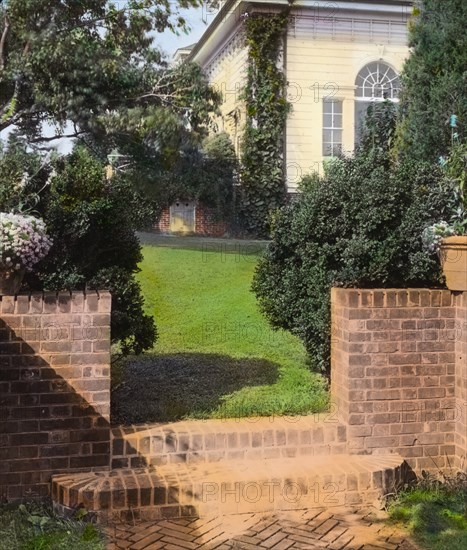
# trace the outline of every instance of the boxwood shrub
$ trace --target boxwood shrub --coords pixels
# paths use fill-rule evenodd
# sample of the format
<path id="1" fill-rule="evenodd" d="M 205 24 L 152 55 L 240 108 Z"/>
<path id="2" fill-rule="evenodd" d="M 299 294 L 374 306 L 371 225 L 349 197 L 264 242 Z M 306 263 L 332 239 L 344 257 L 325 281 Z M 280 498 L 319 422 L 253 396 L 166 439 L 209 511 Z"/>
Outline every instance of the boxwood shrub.
<path id="1" fill-rule="evenodd" d="M 289 330 L 302 339 L 310 355 L 312 366 L 324 371 L 329 370 L 330 350 L 330 286 L 373 288 L 371 287 L 416 287 L 437 286 L 443 281 L 437 258 L 423 249 L 422 234 L 426 227 L 443 218 L 450 191 L 439 168 L 412 160 L 392 166 L 388 147 L 367 135 L 360 150 L 353 156 L 334 160 L 327 167 L 323 177 L 307 176 L 301 183 L 301 193 L 298 199 L 282 209 L 274 221 L 272 241 L 257 268 L 253 285 L 261 309 L 273 327 Z M 383 124 L 376 133 L 387 137 L 391 134 Z"/>

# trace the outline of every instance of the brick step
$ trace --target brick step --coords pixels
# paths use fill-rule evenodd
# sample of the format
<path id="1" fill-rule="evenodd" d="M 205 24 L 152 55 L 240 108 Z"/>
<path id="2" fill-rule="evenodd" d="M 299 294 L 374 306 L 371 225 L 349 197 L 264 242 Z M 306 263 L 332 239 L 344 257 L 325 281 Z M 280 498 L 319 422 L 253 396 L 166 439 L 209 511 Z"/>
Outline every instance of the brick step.
<path id="1" fill-rule="evenodd" d="M 52 483 L 52 493 L 55 507 L 60 514 L 80 506 L 96 513 L 100 520 L 150 520 L 173 517 L 206 517 L 239 513 L 362 505 L 369 504 L 382 495 L 392 492 L 404 482 L 409 474 L 409 468 L 399 454 L 381 455 L 347 455 L 304 457 L 248 461 L 189 464 L 170 464 L 156 468 L 135 470 L 117 469 L 113 471 L 54 476 Z"/>
<path id="2" fill-rule="evenodd" d="M 167 424 L 121 426 L 112 428 L 112 468 L 142 468 L 180 462 L 194 463 L 233 460 L 277 459 L 283 457 L 341 454 L 346 452 L 346 426 L 338 422 L 337 414 L 329 412 L 312 415 L 296 417 L 270 417 L 256 418 L 184 421 Z"/>

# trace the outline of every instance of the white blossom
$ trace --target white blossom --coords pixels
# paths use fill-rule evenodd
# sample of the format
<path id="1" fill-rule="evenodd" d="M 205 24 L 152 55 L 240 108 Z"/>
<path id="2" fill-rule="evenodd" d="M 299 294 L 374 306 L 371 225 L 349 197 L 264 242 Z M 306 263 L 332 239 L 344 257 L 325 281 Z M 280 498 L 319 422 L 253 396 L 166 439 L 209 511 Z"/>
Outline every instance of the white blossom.
<path id="1" fill-rule="evenodd" d="M 27 215 L 14 214 L 10 213 L 0 213 L 0 270 L 9 272 L 24 268 L 30 272 L 34 265 L 46 256 L 52 245 L 51 239 L 47 236 L 45 223 L 42 219 Z"/>

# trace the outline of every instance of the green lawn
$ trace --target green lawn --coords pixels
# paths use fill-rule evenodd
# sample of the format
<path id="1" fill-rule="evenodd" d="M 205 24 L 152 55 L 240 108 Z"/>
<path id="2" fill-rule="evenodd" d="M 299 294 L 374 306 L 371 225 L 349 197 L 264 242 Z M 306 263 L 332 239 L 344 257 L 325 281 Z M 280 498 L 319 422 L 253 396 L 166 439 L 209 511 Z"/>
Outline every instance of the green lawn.
<path id="1" fill-rule="evenodd" d="M 123 367 L 121 381 L 113 396 L 113 420 L 121 422 L 163 421 L 185 418 L 234 417 L 309 413 L 325 410 L 328 400 L 325 378 L 308 370 L 305 351 L 300 341 L 288 333 L 272 331 L 258 310 L 250 286 L 256 263 L 266 243 L 182 238 L 165 238 L 144 235 L 144 258 L 139 276 L 146 302 L 147 311 L 156 317 L 159 336 L 154 352 L 142 358 L 130 358 Z"/>

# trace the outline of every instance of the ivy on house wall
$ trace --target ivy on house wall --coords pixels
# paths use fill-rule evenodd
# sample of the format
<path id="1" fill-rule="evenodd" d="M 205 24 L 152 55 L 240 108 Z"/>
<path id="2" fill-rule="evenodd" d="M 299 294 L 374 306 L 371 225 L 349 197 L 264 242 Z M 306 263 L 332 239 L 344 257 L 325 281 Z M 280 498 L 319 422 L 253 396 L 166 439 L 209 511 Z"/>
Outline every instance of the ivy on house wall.
<path id="1" fill-rule="evenodd" d="M 241 148 L 241 212 L 242 224 L 247 233 L 263 237 L 268 235 L 271 216 L 275 210 L 285 203 L 286 195 L 284 164 L 284 129 L 290 106 L 286 99 L 286 83 L 285 76 L 278 62 L 288 22 L 288 10 L 276 15 L 251 15 L 245 19 L 245 33 L 248 50 L 248 63 L 246 84 L 242 95 L 246 108 L 247 120 Z"/>

